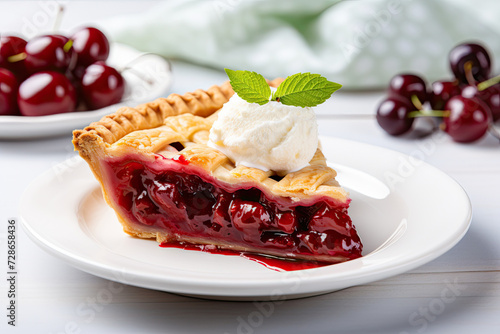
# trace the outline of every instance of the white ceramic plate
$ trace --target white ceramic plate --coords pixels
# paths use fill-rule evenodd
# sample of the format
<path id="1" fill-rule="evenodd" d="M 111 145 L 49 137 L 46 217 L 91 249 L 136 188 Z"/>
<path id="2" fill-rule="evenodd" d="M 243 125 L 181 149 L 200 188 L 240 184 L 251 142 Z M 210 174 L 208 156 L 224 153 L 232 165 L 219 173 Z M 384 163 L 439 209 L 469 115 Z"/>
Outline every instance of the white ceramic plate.
<path id="1" fill-rule="evenodd" d="M 123 44 L 113 43 L 110 48 L 110 53 L 107 63 L 118 69 L 130 64 L 132 71 L 123 71 L 122 74 L 126 82 L 126 88 L 124 96 L 121 102 L 101 109 L 90 111 L 82 111 L 45 116 L 34 117 L 12 116 L 0 116 L 0 139 L 22 139 L 69 134 L 75 129 L 83 127 L 94 121 L 97 121 L 105 115 L 115 112 L 121 106 L 134 106 L 152 100 L 165 94 L 171 85 L 172 78 L 170 65 L 166 59 L 156 55 L 148 54 L 138 58 L 142 53 L 137 50 Z M 141 77 L 137 76 L 134 72 L 138 72 Z"/>
<path id="2" fill-rule="evenodd" d="M 20 208 L 22 223 L 29 236 L 44 249 L 79 269 L 109 279 L 136 286 L 208 298 L 245 300 L 252 299 L 294 298 L 320 294 L 393 276 L 417 267 L 445 253 L 461 239 L 468 229 L 471 218 L 471 205 L 468 197 L 459 184 L 438 169 L 408 156 L 386 149 L 346 140 L 322 137 L 323 151 L 338 171 L 338 181 L 350 191 L 352 199 L 350 214 L 364 244 L 364 257 L 344 263 L 313 269 L 288 272 L 277 272 L 243 258 L 170 248 L 160 248 L 155 241 L 135 239 L 125 234 L 111 209 L 105 204 L 98 185 L 85 162 L 78 157 L 68 160 L 45 173 L 32 183 L 23 195 Z"/>

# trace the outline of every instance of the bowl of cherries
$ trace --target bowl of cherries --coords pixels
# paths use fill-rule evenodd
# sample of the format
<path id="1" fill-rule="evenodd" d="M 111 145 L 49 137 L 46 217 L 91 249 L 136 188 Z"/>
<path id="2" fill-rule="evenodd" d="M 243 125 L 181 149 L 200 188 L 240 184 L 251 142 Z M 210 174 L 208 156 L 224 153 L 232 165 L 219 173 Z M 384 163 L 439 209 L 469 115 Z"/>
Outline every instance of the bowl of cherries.
<path id="1" fill-rule="evenodd" d="M 171 82 L 170 64 L 162 57 L 151 54 L 143 54 L 133 48 L 117 43 L 111 44 L 103 32 L 95 27 L 81 27 L 68 36 L 55 34 L 38 36 L 28 41 L 13 35 L 0 35 L 0 138 L 28 138 L 58 135 L 71 132 L 75 128 L 85 125 L 115 111 L 118 107 L 128 105 L 132 106 L 166 94 Z"/>
<path id="2" fill-rule="evenodd" d="M 490 77 L 492 64 L 490 55 L 485 47 L 478 43 L 464 43 L 456 46 L 449 52 L 449 64 L 455 79 L 435 81 L 429 88 L 423 78 L 415 74 L 408 73 L 398 74 L 391 79 L 388 89 L 388 96 L 379 104 L 376 116 L 378 124 L 390 135 L 397 136 L 410 132 L 414 127 L 414 122 L 417 117 L 428 117 L 440 124 L 436 129 L 440 129 L 450 136 L 454 141 L 462 143 L 469 143 L 483 138 L 488 132 L 497 137 L 499 136 L 494 124 L 500 120 L 500 76 Z"/>

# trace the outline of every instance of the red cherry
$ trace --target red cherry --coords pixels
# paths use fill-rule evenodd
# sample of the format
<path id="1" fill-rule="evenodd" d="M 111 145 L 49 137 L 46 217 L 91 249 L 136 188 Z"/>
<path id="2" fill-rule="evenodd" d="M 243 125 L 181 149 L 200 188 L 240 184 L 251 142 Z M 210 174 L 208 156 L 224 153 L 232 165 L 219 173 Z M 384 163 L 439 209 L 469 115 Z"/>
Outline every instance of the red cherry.
<path id="1" fill-rule="evenodd" d="M 482 91 L 477 92 L 477 97 L 486 103 L 490 109 L 493 121 L 495 122 L 500 119 L 500 85 L 498 84 L 490 87 Z"/>
<path id="2" fill-rule="evenodd" d="M 429 99 L 431 106 L 433 110 L 443 110 L 446 104 L 451 97 L 455 96 L 460 94 L 460 88 L 456 82 L 444 81 L 437 81 L 432 84 L 431 88 L 431 92 L 429 94 Z"/>
<path id="3" fill-rule="evenodd" d="M 461 93 L 460 95 L 466 98 L 470 98 L 474 97 L 478 94 L 478 90 L 476 86 L 472 86 L 466 85 L 468 86 L 462 86 L 461 89 Z"/>
<path id="4" fill-rule="evenodd" d="M 470 63 L 471 67 L 471 73 L 474 80 L 481 81 L 487 80 L 491 69 L 491 60 L 488 51 L 481 45 L 473 43 L 464 43 L 458 45 L 451 50 L 449 54 L 449 61 L 451 69 L 457 79 L 462 83 L 474 84 L 468 81 L 466 74 L 466 63 Z"/>
<path id="5" fill-rule="evenodd" d="M 290 234 L 294 232 L 297 226 L 297 219 L 296 215 L 294 211 L 290 211 L 286 212 L 279 212 L 275 214 L 275 224 L 277 228 L 282 231 Z"/>
<path id="6" fill-rule="evenodd" d="M 328 205 L 324 205 L 314 214 L 310 221 L 309 226 L 310 230 L 318 232 L 326 232 L 330 230 L 334 230 L 340 233 L 345 235 L 349 235 L 351 231 L 351 225 L 345 222 L 350 222 L 350 219 L 346 212 L 339 210 L 333 210 Z"/>
<path id="7" fill-rule="evenodd" d="M 81 67 L 85 67 L 97 61 L 104 61 L 108 58 L 109 52 L 109 42 L 105 35 L 98 29 L 91 27 L 84 27 L 74 33 L 71 37 L 73 41 L 73 47 L 74 51 L 77 55 L 77 66 Z"/>
<path id="8" fill-rule="evenodd" d="M 25 71 L 24 60 L 16 61 L 9 60 L 9 58 L 13 56 L 18 55 L 24 52 L 27 43 L 24 39 L 14 36 L 0 36 L 0 67 L 5 68 L 12 72 L 16 75 L 22 77 L 25 75 Z"/>
<path id="9" fill-rule="evenodd" d="M 75 90 L 68 79 L 63 74 L 52 71 L 47 71 L 34 74 L 27 79 L 19 86 L 18 97 L 18 104 L 22 115 L 27 116 L 40 116 L 71 112 L 75 110 L 76 102 L 76 95 Z"/>
<path id="10" fill-rule="evenodd" d="M 232 196 L 222 193 L 219 197 L 215 205 L 214 206 L 214 210 L 213 221 L 219 225 L 224 226 L 228 224 L 226 223 L 231 221 L 229 214 L 229 205 L 231 204 L 232 200 Z"/>
<path id="11" fill-rule="evenodd" d="M 25 48 L 26 56 L 25 62 L 28 73 L 33 73 L 43 71 L 58 71 L 65 72 L 71 62 L 72 52 L 68 38 L 60 35 L 47 35 L 34 38 L 27 43 Z"/>
<path id="12" fill-rule="evenodd" d="M 390 97 L 381 102 L 378 108 L 376 117 L 378 123 L 388 134 L 395 136 L 400 135 L 410 130 L 414 121 L 414 118 L 408 118 L 408 113 L 416 109 L 416 108 L 412 106 L 408 100 L 400 97 Z"/>
<path id="13" fill-rule="evenodd" d="M 125 83 L 121 74 L 115 69 L 107 65 L 103 62 L 97 62 L 87 67 L 81 80 L 81 87 L 82 97 L 87 106 L 92 109 L 97 109 L 120 102 L 123 96 L 125 88 Z"/>
<path id="14" fill-rule="evenodd" d="M 250 201 L 246 201 L 239 199 L 234 199 L 230 205 L 230 209 L 231 220 L 234 224 L 235 228 L 243 232 L 245 236 L 243 238 L 249 241 L 253 241 L 260 237 L 260 230 L 269 227 L 271 224 L 271 218 L 267 210 L 259 203 Z"/>
<path id="15" fill-rule="evenodd" d="M 0 67 L 0 115 L 16 115 L 20 113 L 17 106 L 17 96 L 18 84 L 16 78 L 13 73 L 6 69 Z"/>
<path id="16" fill-rule="evenodd" d="M 426 84 L 424 80 L 420 77 L 416 75 L 410 74 L 399 74 L 394 76 L 391 80 L 389 84 L 389 88 L 388 93 L 389 97 L 402 97 L 407 99 L 411 102 L 411 98 L 414 94 L 422 104 L 427 100 L 427 95 Z"/>
<path id="17" fill-rule="evenodd" d="M 451 136 L 454 141 L 465 143 L 474 141 L 480 139 L 487 132 L 490 120 L 490 111 L 487 105 L 477 97 L 466 97 L 459 95 L 451 98 L 446 105 L 445 109 L 450 111 L 449 117 L 444 117 L 444 130 Z"/>

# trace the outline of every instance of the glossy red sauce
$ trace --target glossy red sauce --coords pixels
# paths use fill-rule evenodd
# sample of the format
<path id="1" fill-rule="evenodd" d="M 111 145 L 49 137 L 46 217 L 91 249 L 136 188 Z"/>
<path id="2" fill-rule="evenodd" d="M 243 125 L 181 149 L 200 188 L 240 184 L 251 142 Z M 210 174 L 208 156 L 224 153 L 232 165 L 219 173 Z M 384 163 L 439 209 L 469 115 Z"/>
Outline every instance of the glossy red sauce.
<path id="1" fill-rule="evenodd" d="M 160 244 L 161 247 L 168 248 L 177 248 L 185 250 L 198 251 L 206 252 L 212 254 L 216 254 L 230 256 L 239 256 L 258 263 L 269 269 L 277 271 L 292 271 L 317 268 L 325 266 L 332 265 L 332 263 L 314 261 L 296 260 L 291 260 L 260 254 L 221 249 L 213 246 L 188 244 L 186 243 L 171 242 Z"/>
<path id="2" fill-rule="evenodd" d="M 151 161 L 141 161 L 140 156 L 108 161 L 107 170 L 109 187 L 114 191 L 112 199 L 116 202 L 130 221 L 147 226 L 168 230 L 170 235 L 174 235 L 226 241 L 247 248 L 257 248 L 275 255 L 290 253 L 302 255 L 317 255 L 340 256 L 350 260 L 361 256 L 362 244 L 347 213 L 348 203 L 335 203 L 329 198 L 321 198 L 309 203 L 301 202 L 292 202 L 289 198 L 276 197 L 257 187 L 240 185 L 236 187 L 202 174 L 183 157 L 168 159 L 156 154 Z M 235 255 L 243 256 L 271 267 L 289 270 L 321 266 L 314 263 L 296 263 L 244 253 Z"/>

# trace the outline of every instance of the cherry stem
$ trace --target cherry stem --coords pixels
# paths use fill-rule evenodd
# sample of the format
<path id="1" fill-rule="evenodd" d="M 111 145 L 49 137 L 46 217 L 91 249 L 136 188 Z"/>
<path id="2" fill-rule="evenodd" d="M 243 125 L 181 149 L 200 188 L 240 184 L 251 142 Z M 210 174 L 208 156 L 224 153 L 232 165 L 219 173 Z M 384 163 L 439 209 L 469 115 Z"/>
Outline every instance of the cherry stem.
<path id="1" fill-rule="evenodd" d="M 64 52 L 69 52 L 73 44 L 73 40 L 69 39 L 68 42 L 67 41 L 63 47 Z"/>
<path id="2" fill-rule="evenodd" d="M 21 52 L 21 53 L 14 55 L 8 57 L 7 60 L 9 63 L 13 63 L 21 61 L 25 59 L 26 59 L 27 55 L 25 52 Z"/>
<path id="3" fill-rule="evenodd" d="M 64 6 L 60 4 L 59 4 L 58 8 L 58 12 L 55 19 L 53 28 L 53 32 L 56 34 L 59 32 L 62 20 L 62 18 L 64 10 Z"/>
<path id="4" fill-rule="evenodd" d="M 408 114 L 409 119 L 410 118 L 425 117 L 449 117 L 451 111 L 447 110 L 419 110 L 417 111 L 413 111 Z"/>
<path id="5" fill-rule="evenodd" d="M 472 61 L 467 61 L 464 65 L 464 67 L 466 79 L 469 85 L 474 86 L 475 86 L 475 80 L 472 73 Z"/>
<path id="6" fill-rule="evenodd" d="M 423 108 L 423 106 L 421 102 L 417 96 L 418 95 L 411 95 L 411 101 L 413 104 L 418 110 L 422 110 Z"/>
<path id="7" fill-rule="evenodd" d="M 500 82 L 500 75 L 499 75 L 482 82 L 477 85 L 477 87 L 478 91 L 482 91 Z"/>

